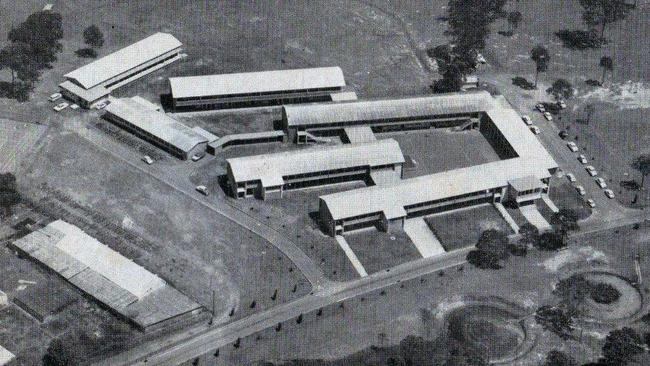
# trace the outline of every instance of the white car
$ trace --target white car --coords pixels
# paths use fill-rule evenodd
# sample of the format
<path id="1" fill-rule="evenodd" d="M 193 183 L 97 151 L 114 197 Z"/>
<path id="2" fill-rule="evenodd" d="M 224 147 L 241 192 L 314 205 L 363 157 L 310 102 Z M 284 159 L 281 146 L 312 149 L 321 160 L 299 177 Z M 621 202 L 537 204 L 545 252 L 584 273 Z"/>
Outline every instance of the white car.
<path id="1" fill-rule="evenodd" d="M 550 112 L 543 112 L 543 116 L 544 116 L 546 120 L 551 121 L 553 120 L 553 118 Z"/>
<path id="2" fill-rule="evenodd" d="M 595 180 L 598 186 L 602 189 L 608 188 L 607 187 L 607 185 L 605 181 L 602 177 L 599 177 L 595 179 Z"/>
<path id="3" fill-rule="evenodd" d="M 48 99 L 51 103 L 52 102 L 56 101 L 62 98 L 62 94 L 60 93 L 55 93 L 51 95 L 50 95 Z"/>
<path id="4" fill-rule="evenodd" d="M 78 104 L 71 104 L 70 107 L 71 109 L 76 110 L 80 108 Z"/>
<path id="5" fill-rule="evenodd" d="M 196 191 L 197 191 L 202 194 L 206 196 L 210 195 L 209 194 L 209 193 L 206 186 L 202 185 L 198 185 L 200 186 L 196 186 Z"/>
<path id="6" fill-rule="evenodd" d="M 575 142 L 572 141 L 567 143 L 567 147 L 573 152 L 577 152 L 579 150 L 577 144 L 576 146 Z"/>
<path id="7" fill-rule="evenodd" d="M 573 183 L 577 181 L 576 177 L 571 173 L 567 173 L 566 176 L 569 181 L 569 182 Z"/>
<path id="8" fill-rule="evenodd" d="M 593 177 L 594 175 L 595 177 L 598 173 L 597 171 L 593 166 L 589 165 L 585 167 L 585 168 L 589 175 Z"/>
<path id="9" fill-rule="evenodd" d="M 543 113 L 547 111 L 546 110 L 543 104 L 542 103 L 538 103 L 537 105 L 536 103 L 536 108 L 539 112 Z"/>
<path id="10" fill-rule="evenodd" d="M 583 186 L 579 185 L 575 187 L 576 190 L 580 196 L 584 196 L 586 193 L 586 192 Z"/>
<path id="11" fill-rule="evenodd" d="M 205 156 L 205 152 L 199 152 L 201 153 L 194 154 L 191 158 L 191 160 L 195 162 L 200 160 Z"/>
<path id="12" fill-rule="evenodd" d="M 594 200 L 592 199 L 587 199 L 586 202 L 587 206 L 592 207 L 590 208 L 594 208 L 596 205 Z"/>
<path id="13" fill-rule="evenodd" d="M 587 158 L 584 156 L 586 155 L 580 154 L 577 159 L 578 159 L 578 161 L 582 164 L 587 164 L 588 162 Z"/>
<path id="14" fill-rule="evenodd" d="M 540 127 L 534 126 L 530 126 L 530 129 L 533 134 L 537 135 L 542 131 L 538 128 Z"/>
<path id="15" fill-rule="evenodd" d="M 53 109 L 57 112 L 58 112 L 68 107 L 68 103 L 64 102 L 63 102 L 54 106 Z"/>
<path id="16" fill-rule="evenodd" d="M 608 198 L 613 199 L 615 197 L 614 192 L 610 189 L 606 189 L 605 188 L 604 193 Z"/>
<path id="17" fill-rule="evenodd" d="M 143 155 L 142 162 L 143 160 L 146 164 L 150 165 L 153 164 L 154 161 L 150 156 L 146 155 L 144 157 Z"/>
<path id="18" fill-rule="evenodd" d="M 558 107 L 562 109 L 566 109 L 567 106 L 565 102 L 566 101 L 560 100 L 557 103 Z"/>
<path id="19" fill-rule="evenodd" d="M 532 121 L 530 117 L 528 115 L 524 115 L 521 117 L 523 122 L 528 126 L 532 125 Z"/>
<path id="20" fill-rule="evenodd" d="M 482 64 L 486 64 L 487 62 L 487 61 L 481 53 L 478 53 L 476 57 L 476 62 Z"/>
<path id="21" fill-rule="evenodd" d="M 94 107 L 99 110 L 100 109 L 102 109 L 106 107 L 109 103 L 110 102 L 104 101 L 101 102 L 96 104 L 95 105 Z"/>

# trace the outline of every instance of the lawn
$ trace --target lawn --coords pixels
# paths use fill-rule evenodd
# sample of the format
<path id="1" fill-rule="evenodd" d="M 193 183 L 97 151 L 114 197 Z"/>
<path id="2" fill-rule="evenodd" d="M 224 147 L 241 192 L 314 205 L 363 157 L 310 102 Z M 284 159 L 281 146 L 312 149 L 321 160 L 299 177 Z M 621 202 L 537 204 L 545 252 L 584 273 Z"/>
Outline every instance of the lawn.
<path id="1" fill-rule="evenodd" d="M 512 230 L 499 214 L 497 210 L 491 205 L 482 205 L 482 206 L 454 211 L 449 213 L 444 213 L 426 217 L 425 220 L 430 228 L 438 238 L 446 251 L 449 251 L 475 245 L 480 235 L 484 230 L 491 229 L 501 230 L 508 234 L 512 234 Z"/>
<path id="2" fill-rule="evenodd" d="M 499 160 L 498 156 L 483 136 L 478 130 L 464 131 L 455 132 L 450 129 L 431 129 L 433 130 L 411 132 L 387 133 L 378 135 L 379 138 L 392 138 L 398 141 L 403 153 L 413 159 L 415 163 L 415 169 L 405 170 L 404 177 L 408 178 L 476 165 Z"/>
<path id="3" fill-rule="evenodd" d="M 407 234 L 403 231 L 399 230 L 389 233 L 383 232 L 374 228 L 370 228 L 349 233 L 345 235 L 346 240 L 368 273 L 369 274 L 390 268 L 397 265 L 421 258 L 421 256 Z"/>

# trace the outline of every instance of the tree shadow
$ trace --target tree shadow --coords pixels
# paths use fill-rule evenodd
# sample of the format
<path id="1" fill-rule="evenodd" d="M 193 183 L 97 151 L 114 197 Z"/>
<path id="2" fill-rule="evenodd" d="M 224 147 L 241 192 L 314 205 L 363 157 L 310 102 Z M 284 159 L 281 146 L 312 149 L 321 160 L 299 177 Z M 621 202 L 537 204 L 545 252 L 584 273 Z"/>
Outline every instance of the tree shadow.
<path id="1" fill-rule="evenodd" d="M 598 87 L 602 86 L 601 82 L 597 80 L 593 79 L 587 79 L 589 80 L 585 80 L 585 83 L 590 86 L 594 87 Z"/>
<path id="2" fill-rule="evenodd" d="M 639 183 L 634 180 L 624 180 L 626 181 L 621 181 L 620 184 L 621 187 L 627 190 L 634 191 L 639 191 L 641 187 L 640 187 Z"/>
<path id="3" fill-rule="evenodd" d="M 605 42 L 594 31 L 574 30 L 563 29 L 555 33 L 562 43 L 564 47 L 574 50 L 596 49 L 601 47 Z"/>
<path id="4" fill-rule="evenodd" d="M 528 90 L 534 90 L 536 86 L 525 78 L 520 76 L 515 76 L 517 77 L 512 78 L 512 84 L 521 88 L 521 89 Z"/>
<path id="5" fill-rule="evenodd" d="M 96 58 L 97 56 L 97 54 L 95 50 L 91 48 L 83 48 L 76 50 L 75 53 L 78 57 L 85 58 Z"/>
<path id="6" fill-rule="evenodd" d="M 13 97 L 12 89 L 12 85 L 10 82 L 0 81 L 0 98 L 9 98 Z"/>
<path id="7" fill-rule="evenodd" d="M 512 37 L 514 33 L 513 32 L 508 30 L 509 31 L 498 31 L 497 33 L 502 36 L 507 37 Z"/>

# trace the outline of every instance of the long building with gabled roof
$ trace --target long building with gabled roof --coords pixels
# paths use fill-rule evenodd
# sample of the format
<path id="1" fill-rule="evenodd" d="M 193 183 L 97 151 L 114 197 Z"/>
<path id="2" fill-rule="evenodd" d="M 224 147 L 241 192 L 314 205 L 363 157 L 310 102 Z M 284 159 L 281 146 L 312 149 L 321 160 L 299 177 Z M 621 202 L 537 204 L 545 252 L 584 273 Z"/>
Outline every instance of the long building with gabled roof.
<path id="1" fill-rule="evenodd" d="M 342 70 L 338 67 L 320 67 L 314 68 L 252 72 L 195 76 L 173 77 L 169 79 L 172 98 L 174 108 L 181 109 L 218 109 L 251 107 L 292 103 L 331 101 L 332 95 L 341 92 L 346 85 Z"/>
<path id="2" fill-rule="evenodd" d="M 398 181 L 401 177 L 404 158 L 398 143 L 392 139 L 386 140 L 355 144 L 350 144 L 313 148 L 277 153 L 227 159 L 227 172 L 232 195 L 237 198 L 252 197 L 267 198 L 273 195 L 281 196 L 283 191 L 308 186 L 330 184 L 344 181 L 357 180 L 372 181 L 374 175 L 383 182 L 372 182 L 373 184 L 385 182 L 393 177 Z M 389 178 L 379 172 L 388 172 Z"/>
<path id="3" fill-rule="evenodd" d="M 163 33 L 156 33 L 64 75 L 66 81 L 60 84 L 59 88 L 66 98 L 71 100 L 86 108 L 105 98 L 114 90 L 182 58 L 181 51 L 182 43 L 171 34 Z"/>

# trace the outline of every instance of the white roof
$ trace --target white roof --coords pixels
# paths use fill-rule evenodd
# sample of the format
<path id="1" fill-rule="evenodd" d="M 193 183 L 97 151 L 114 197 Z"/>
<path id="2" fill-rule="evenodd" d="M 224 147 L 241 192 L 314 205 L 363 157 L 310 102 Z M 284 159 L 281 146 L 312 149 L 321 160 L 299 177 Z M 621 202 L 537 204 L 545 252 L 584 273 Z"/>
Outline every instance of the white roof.
<path id="1" fill-rule="evenodd" d="M 238 182 L 261 180 L 264 186 L 275 185 L 283 183 L 282 177 L 292 175 L 362 166 L 374 166 L 403 163 L 404 159 L 398 143 L 393 138 L 369 143 L 349 144 L 305 149 L 293 151 L 228 159 L 228 168 L 234 178 Z"/>
<path id="2" fill-rule="evenodd" d="M 419 203 L 443 199 L 494 188 L 507 186 L 511 177 L 534 175 L 540 178 L 545 178 L 551 176 L 547 169 L 540 168 L 532 161 L 519 158 L 515 158 L 464 168 L 408 179 L 392 185 L 367 187 L 321 196 L 320 199 L 325 202 L 334 220 L 343 219 L 371 213 L 384 212 L 388 217 L 393 217 L 395 212 L 403 212 L 405 207 Z"/>
<path id="3" fill-rule="evenodd" d="M 63 238 L 56 243 L 56 247 L 125 290 L 137 297 L 141 298 L 165 285 L 163 280 L 85 233 L 77 227 L 61 220 L 57 220 L 49 224 L 48 226 L 64 234 Z"/>
<path id="4" fill-rule="evenodd" d="M 133 44 L 101 58 L 91 63 L 81 67 L 65 75 L 66 78 L 74 80 L 86 89 L 88 89 L 151 60 L 159 56 L 178 48 L 182 46 L 182 43 L 170 34 L 164 33 L 156 33 Z"/>
<path id="5" fill-rule="evenodd" d="M 138 102 L 131 99 L 126 98 L 124 99 L 115 99 L 105 108 L 106 112 L 116 116 L 153 135 L 187 153 L 200 143 L 207 142 L 206 138 L 189 127 L 175 120 L 164 113 L 149 109 Z"/>
<path id="6" fill-rule="evenodd" d="M 173 98 L 181 98 L 211 96 L 221 96 L 268 92 L 288 91 L 321 88 L 344 87 L 345 82 L 342 70 L 338 67 L 323 67 L 319 68 L 313 68 L 240 73 L 179 77 L 169 78 Z"/>
<path id="7" fill-rule="evenodd" d="M 4 365 L 9 363 L 10 361 L 14 360 L 15 356 L 14 354 L 6 349 L 1 345 L 0 346 L 0 365 Z"/>
<path id="8" fill-rule="evenodd" d="M 491 98 L 487 92 L 480 93 L 448 94 L 418 97 L 361 101 L 354 101 L 335 103 L 326 103 L 295 105 L 283 105 L 283 114 L 286 119 L 287 127 L 298 126 L 315 126 L 334 123 L 352 122 L 345 125 L 350 126 L 356 124 L 367 124 L 367 121 L 386 120 L 393 120 L 397 118 L 460 113 L 464 114 L 486 110 Z"/>

